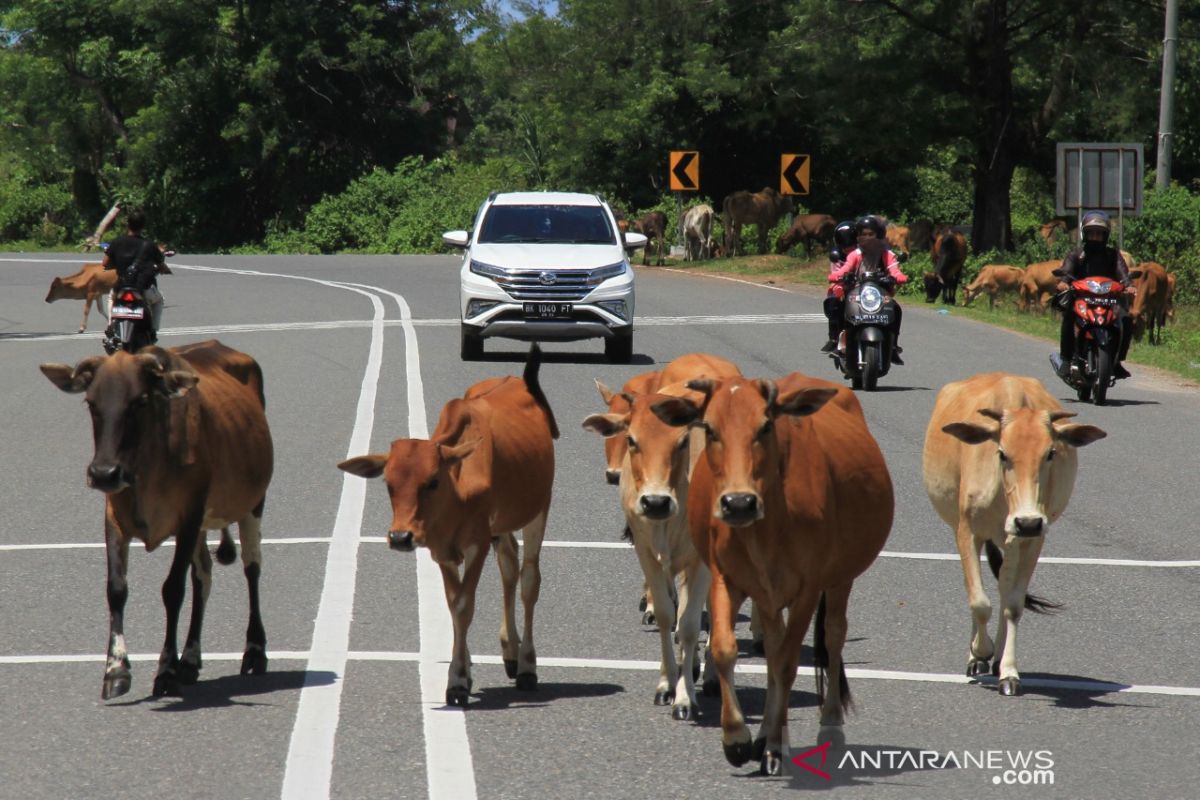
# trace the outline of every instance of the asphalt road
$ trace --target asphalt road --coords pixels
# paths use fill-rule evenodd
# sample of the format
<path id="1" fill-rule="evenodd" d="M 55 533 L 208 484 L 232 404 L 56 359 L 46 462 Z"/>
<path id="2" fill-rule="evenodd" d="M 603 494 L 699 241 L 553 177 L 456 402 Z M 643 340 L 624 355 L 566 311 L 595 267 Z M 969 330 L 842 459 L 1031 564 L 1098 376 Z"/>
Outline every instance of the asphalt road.
<path id="1" fill-rule="evenodd" d="M 79 254 L 0 254 L 0 486 L 0 796 L 30 798 L 316 798 L 777 797 L 808 790 L 839 798 L 1190 798 L 1200 780 L 1200 663 L 1193 650 L 1200 621 L 1195 463 L 1200 417 L 1197 389 L 1142 370 L 1112 390 L 1110 407 L 1078 405 L 1048 370 L 1048 344 L 909 303 L 903 340 L 907 362 L 860 399 L 897 484 L 897 516 L 884 556 L 855 584 L 847 656 L 856 706 L 841 741 L 805 760 L 830 778 L 799 767 L 787 778 L 765 779 L 724 762 L 715 699 L 702 697 L 699 722 L 677 722 L 653 703 L 658 638 L 635 608 L 642 580 L 634 555 L 617 541 L 622 525 L 616 490 L 603 482 L 602 442 L 578 423 L 601 406 L 592 378 L 613 386 L 689 351 L 730 357 L 750 376 L 776 376 L 797 370 L 834 380 L 833 365 L 817 351 L 825 332 L 816 294 L 658 270 L 639 271 L 634 365 L 609 365 L 598 341 L 547 346 L 541 379 L 562 429 L 535 627 L 541 688 L 517 693 L 498 662 L 499 582 L 495 568 L 486 567 L 471 633 L 475 688 L 466 712 L 441 709 L 447 657 L 444 598 L 425 558 L 389 551 L 382 539 L 391 516 L 383 484 L 344 476 L 336 462 L 434 428 L 441 405 L 483 377 L 520 372 L 524 345 L 489 341 L 485 361 L 465 364 L 457 356 L 457 259 L 449 257 L 251 257 L 180 255 L 162 284 L 167 300 L 162 341 L 167 346 L 213 337 L 253 355 L 263 366 L 277 463 L 264 518 L 263 609 L 271 661 L 266 677 L 238 676 L 247 609 L 241 569 L 216 567 L 205 633 L 205 669 L 182 698 L 152 699 L 150 691 L 164 624 L 159 589 L 171 551 L 132 553 L 126 631 L 135 662 L 132 692 L 106 704 L 99 699 L 107 630 L 101 496 L 83 485 L 91 430 L 80 399 L 57 392 L 36 367 L 101 353 L 97 315 L 88 334 L 75 336 L 80 302 L 42 303 L 50 278 L 76 270 Z M 1103 427 L 1110 436 L 1084 450 L 1071 507 L 1051 530 L 1033 589 L 1066 607 L 1056 616 L 1026 615 L 1021 626 L 1022 697 L 1007 698 L 962 676 L 971 627 L 951 531 L 932 512 L 921 481 L 921 447 L 936 392 L 947 381 L 994 369 L 1038 376 L 1084 421 Z M 822 745 L 808 672 L 797 679 L 789 725 L 793 754 Z M 763 660 L 746 656 L 738 690 L 754 722 L 764 698 Z"/>

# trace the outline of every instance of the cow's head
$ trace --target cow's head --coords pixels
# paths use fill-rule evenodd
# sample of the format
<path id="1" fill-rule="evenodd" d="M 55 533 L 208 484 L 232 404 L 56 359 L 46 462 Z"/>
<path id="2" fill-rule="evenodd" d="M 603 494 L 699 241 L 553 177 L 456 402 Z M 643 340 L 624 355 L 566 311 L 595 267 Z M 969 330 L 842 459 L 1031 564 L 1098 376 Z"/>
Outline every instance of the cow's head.
<path id="1" fill-rule="evenodd" d="M 606 482 L 611 485 L 618 485 L 620 480 L 622 465 L 627 449 L 626 438 L 608 434 L 604 440 L 606 463 L 605 474 Z M 595 384 L 608 410 L 609 415 L 618 416 L 627 415 L 630 409 L 630 399 L 631 395 L 627 392 L 614 392 L 596 378 Z M 587 428 L 587 419 L 583 425 Z"/>
<path id="2" fill-rule="evenodd" d="M 650 407 L 657 402 L 671 398 L 662 394 L 641 395 L 624 393 L 628 409 L 621 413 L 593 414 L 583 421 L 583 427 L 605 437 L 607 443 L 620 440 L 624 454 L 620 480 L 628 485 L 624 494 L 630 504 L 629 511 L 646 519 L 658 521 L 669 519 L 679 511 L 681 500 L 676 491 L 689 467 L 689 430 L 664 424 Z"/>
<path id="3" fill-rule="evenodd" d="M 1063 455 L 1064 449 L 1082 447 L 1106 436 L 1106 432 L 1092 425 L 1059 423 L 1076 415 L 1071 411 L 1047 411 L 1030 408 L 1000 410 L 979 409 L 979 414 L 989 419 L 990 423 L 958 422 L 943 426 L 942 431 L 969 445 L 995 444 L 997 467 L 1001 475 L 1008 508 L 1004 529 L 1007 537 L 1033 537 L 1043 535 L 1049 523 L 1045 508 L 1055 480 L 1064 480 L 1073 476 L 1056 476 L 1055 461 Z"/>
<path id="4" fill-rule="evenodd" d="M 663 399 L 652 404 L 651 409 L 665 424 L 676 426 L 696 425 L 702 428 L 706 439 L 705 456 L 714 480 L 713 516 L 730 527 L 744 527 L 762 519 L 766 512 L 765 500 L 769 483 L 780 479 L 780 455 L 775 430 L 776 420 L 781 416 L 800 417 L 815 413 L 838 392 L 836 388 L 801 387 L 780 394 L 774 381 L 730 378 L 719 382 L 712 379 L 690 380 L 686 386 L 706 396 L 701 403 L 686 397 Z"/>
<path id="5" fill-rule="evenodd" d="M 927 272 L 923 274 L 923 282 L 926 295 L 925 302 L 932 303 L 937 300 L 939 294 L 942 290 L 943 286 L 942 282 L 936 274 L 931 272 Z"/>
<path id="6" fill-rule="evenodd" d="M 39 367 L 48 379 L 66 393 L 83 393 L 93 424 L 94 456 L 87 469 L 87 485 L 109 494 L 120 491 L 132 483 L 137 467 L 137 452 L 142 443 L 155 437 L 165 438 L 161 423 L 167 398 L 180 396 L 196 385 L 200 376 L 188 369 L 171 369 L 171 358 L 166 351 L 156 347 L 144 349 L 134 356 L 121 350 L 109 357 L 90 357 L 74 365 L 47 363 Z"/>
<path id="7" fill-rule="evenodd" d="M 44 302 L 50 303 L 60 299 L 64 299 L 63 288 L 64 283 L 62 277 L 54 277 Z"/>
<path id="8" fill-rule="evenodd" d="M 365 455 L 349 459 L 338 464 L 339 469 L 364 478 L 384 477 L 391 503 L 393 516 L 387 536 L 389 546 L 396 550 L 411 551 L 420 546 L 429 546 L 430 532 L 442 521 L 451 519 L 462 498 L 458 470 L 451 470 L 476 450 L 480 440 L 474 439 L 454 445 L 423 439 L 396 439 L 392 444 L 389 453 Z"/>

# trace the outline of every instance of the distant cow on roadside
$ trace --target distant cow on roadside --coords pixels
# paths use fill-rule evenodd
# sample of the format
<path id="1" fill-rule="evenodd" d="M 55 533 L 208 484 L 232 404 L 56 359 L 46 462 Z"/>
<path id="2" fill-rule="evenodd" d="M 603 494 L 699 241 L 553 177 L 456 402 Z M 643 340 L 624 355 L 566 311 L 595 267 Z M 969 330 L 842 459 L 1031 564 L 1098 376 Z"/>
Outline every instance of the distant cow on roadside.
<path id="1" fill-rule="evenodd" d="M 1019 306 L 1022 311 L 1035 310 L 1040 312 L 1047 309 L 1055 293 L 1058 279 L 1052 272 L 1062 266 L 1062 260 L 1049 260 L 1030 264 L 1025 269 L 1019 291 L 1020 297 Z"/>
<path id="2" fill-rule="evenodd" d="M 1171 293 L 1170 280 L 1164 267 L 1156 262 L 1147 262 L 1137 266 L 1129 275 L 1136 290 L 1130 312 L 1132 323 L 1132 333 L 1134 340 L 1140 342 L 1147 334 L 1150 345 L 1161 344 L 1162 331 L 1167 321 Z"/>
<path id="3" fill-rule="evenodd" d="M 909 228 L 906 226 L 894 225 L 889 225 L 885 232 L 886 240 L 890 249 L 902 253 L 906 256 L 910 255 L 910 248 L 908 243 L 909 235 Z"/>
<path id="4" fill-rule="evenodd" d="M 89 313 L 94 302 L 101 313 L 107 320 L 108 314 L 107 308 L 109 292 L 115 287 L 117 276 L 116 270 L 104 270 L 101 263 L 89 263 L 83 265 L 79 271 L 69 276 L 54 277 L 44 302 L 51 303 L 62 299 L 84 300 L 83 318 L 77 332 L 82 333 L 86 330 Z"/>
<path id="5" fill-rule="evenodd" d="M 694 261 L 711 258 L 713 244 L 711 235 L 714 212 L 713 208 L 705 203 L 688 209 L 684 213 L 682 221 L 684 239 L 685 261 Z"/>
<path id="6" fill-rule="evenodd" d="M 973 300 L 983 294 L 988 294 L 989 310 L 993 309 L 998 296 L 1003 293 L 1009 293 L 1018 294 L 1024 275 L 1024 270 L 1019 267 L 1008 265 L 990 264 L 983 267 L 975 279 L 964 290 L 963 306 L 969 306 Z"/>
<path id="7" fill-rule="evenodd" d="M 940 291 L 943 304 L 955 305 L 957 289 L 967 254 L 967 244 L 965 236 L 960 232 L 943 226 L 936 236 L 932 249 L 934 268 L 931 280 L 928 274 L 925 281 L 926 295 L 926 302 L 935 302 Z"/>
<path id="8" fill-rule="evenodd" d="M 629 224 L 629 230 L 645 235 L 649 239 L 643 253 L 643 265 L 647 265 L 649 261 L 649 253 L 653 242 L 657 239 L 658 247 L 655 265 L 661 265 L 665 263 L 665 233 L 667 229 L 667 218 L 665 213 L 658 211 L 654 211 L 646 214 Z"/>
<path id="9" fill-rule="evenodd" d="M 775 250 L 777 254 L 784 254 L 793 247 L 803 243 L 806 255 L 811 258 L 813 242 L 826 247 L 831 241 L 836 220 L 828 214 L 808 214 L 796 216 L 793 220 L 791 227 L 777 239 Z"/>
<path id="10" fill-rule="evenodd" d="M 741 248 L 740 243 L 741 229 L 743 225 L 755 225 L 758 239 L 758 254 L 767 253 L 767 238 L 769 232 L 785 214 L 790 214 L 794 211 L 791 198 L 782 195 L 772 187 L 765 187 L 758 192 L 736 191 L 726 197 L 723 204 L 722 220 L 726 235 L 725 252 L 731 256 L 739 256 Z"/>

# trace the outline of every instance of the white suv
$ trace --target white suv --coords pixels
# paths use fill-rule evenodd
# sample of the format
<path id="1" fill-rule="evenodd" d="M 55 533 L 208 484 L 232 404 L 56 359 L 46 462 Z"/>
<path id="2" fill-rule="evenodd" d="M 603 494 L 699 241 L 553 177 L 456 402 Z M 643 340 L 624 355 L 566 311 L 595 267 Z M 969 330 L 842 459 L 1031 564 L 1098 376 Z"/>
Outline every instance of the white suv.
<path id="1" fill-rule="evenodd" d="M 606 355 L 613 362 L 628 363 L 632 356 L 634 305 L 634 276 L 626 252 L 646 245 L 646 237 L 635 233 L 622 235 L 609 204 L 594 194 L 552 192 L 521 192 L 490 194 L 477 213 L 472 231 L 449 231 L 442 236 L 445 243 L 465 250 L 461 273 L 461 355 L 464 361 L 482 357 L 484 338 L 499 337 L 529 341 L 567 341 L 603 337 Z"/>

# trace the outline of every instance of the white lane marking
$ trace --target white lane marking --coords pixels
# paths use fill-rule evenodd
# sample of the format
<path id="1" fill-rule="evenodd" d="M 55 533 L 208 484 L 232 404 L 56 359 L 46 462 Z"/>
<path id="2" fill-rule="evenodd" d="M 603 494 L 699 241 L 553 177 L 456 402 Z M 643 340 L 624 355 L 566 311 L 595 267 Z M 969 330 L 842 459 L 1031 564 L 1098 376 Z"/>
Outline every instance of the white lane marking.
<path id="1" fill-rule="evenodd" d="M 740 283 L 760 288 L 787 293 L 792 293 L 790 290 L 780 287 L 732 277 L 672 268 L 655 267 L 654 269 L 658 271 L 669 272 L 723 280 Z"/>
<path id="2" fill-rule="evenodd" d="M 1021 686 L 1059 689 L 1092 693 L 1150 694 L 1200 698 L 1200 687 L 1139 684 L 1082 679 L 1023 676 Z M 989 676 L 973 679 L 960 674 L 854 668 L 846 668 L 848 677 L 857 679 L 932 683 L 995 685 L 996 679 Z M 626 659 L 592 659 L 538 656 L 538 665 L 550 668 L 653 672 L 661 668 L 658 661 Z M 0 665 L 102 663 L 107 659 L 103 653 L 96 654 L 0 656 Z M 348 661 L 406 663 L 420 662 L 421 653 L 393 651 L 347 651 Z M 311 654 L 303 651 L 271 651 L 272 660 L 307 660 Z M 739 674 L 766 675 L 766 665 L 761 663 L 740 663 L 735 667 Z M 244 655 L 239 652 L 203 654 L 206 661 L 239 662 Z M 503 663 L 502 655 L 473 655 L 472 663 L 498 666 Z M 157 653 L 129 654 L 130 661 L 153 663 L 160 657 Z M 798 676 L 813 676 L 814 668 L 802 666 L 797 669 Z"/>

